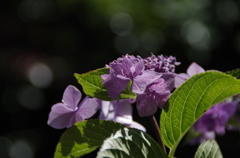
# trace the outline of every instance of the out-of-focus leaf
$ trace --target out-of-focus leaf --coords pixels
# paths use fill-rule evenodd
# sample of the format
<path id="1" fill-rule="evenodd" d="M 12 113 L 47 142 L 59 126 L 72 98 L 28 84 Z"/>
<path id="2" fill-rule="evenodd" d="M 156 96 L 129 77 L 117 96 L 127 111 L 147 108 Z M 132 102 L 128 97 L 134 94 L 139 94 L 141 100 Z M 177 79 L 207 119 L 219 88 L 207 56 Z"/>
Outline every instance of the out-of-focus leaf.
<path id="1" fill-rule="evenodd" d="M 199 146 L 195 154 L 194 158 L 223 158 L 222 154 L 218 145 L 216 141 L 214 140 L 209 140 Z"/>
<path id="2" fill-rule="evenodd" d="M 97 158 L 109 157 L 116 158 L 167 158 L 167 156 L 157 142 L 153 139 L 146 133 L 136 129 L 128 128 L 124 128 L 119 130 L 115 133 L 109 138 L 105 140 L 103 144 L 98 153 Z"/>
<path id="3" fill-rule="evenodd" d="M 233 76 L 237 78 L 238 79 L 240 79 L 240 69 L 239 68 L 234 70 L 233 70 L 225 72 L 225 73 Z"/>
<path id="4" fill-rule="evenodd" d="M 99 120 L 97 119 L 93 119 L 91 120 L 86 120 L 75 124 L 71 127 L 66 130 L 61 137 L 59 142 L 58 142 L 54 156 L 54 158 L 77 158 L 89 153 L 93 151 L 102 145 L 104 140 L 109 137 L 111 136 L 111 134 L 120 129 L 126 126 L 123 125 L 112 121 Z"/>

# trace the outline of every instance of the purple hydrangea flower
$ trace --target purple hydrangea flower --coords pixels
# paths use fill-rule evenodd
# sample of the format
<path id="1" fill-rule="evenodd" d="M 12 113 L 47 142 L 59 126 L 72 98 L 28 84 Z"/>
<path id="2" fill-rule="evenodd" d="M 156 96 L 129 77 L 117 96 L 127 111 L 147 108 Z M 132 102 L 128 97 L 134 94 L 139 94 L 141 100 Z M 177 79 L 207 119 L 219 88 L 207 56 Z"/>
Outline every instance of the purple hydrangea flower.
<path id="1" fill-rule="evenodd" d="M 202 67 L 197 64 L 197 63 L 193 62 L 189 67 L 188 66 L 187 73 L 181 73 L 176 75 L 175 80 L 175 85 L 176 89 L 178 87 L 184 82 L 191 77 L 195 75 L 206 71 L 202 68 Z"/>
<path id="2" fill-rule="evenodd" d="M 231 99 L 234 101 L 238 102 L 238 105 L 235 113 L 233 117 L 231 117 L 233 124 L 228 124 L 226 128 L 227 130 L 234 131 L 240 131 L 240 103 L 239 105 L 240 101 L 240 94 L 236 94 L 238 95 L 234 95 Z"/>
<path id="3" fill-rule="evenodd" d="M 103 80 L 104 86 L 108 89 L 108 93 L 111 98 L 114 99 L 118 98 L 120 94 L 127 86 L 130 80 L 132 81 L 132 84 L 131 88 L 132 92 L 139 94 L 144 92 L 148 84 L 151 83 L 158 78 L 161 77 L 161 74 L 155 71 L 147 70 L 145 70 L 144 61 L 140 56 L 136 57 L 128 55 L 126 55 L 121 58 L 119 58 L 115 61 L 114 61 L 109 64 L 110 70 L 110 75 L 106 74 L 101 76 Z"/>
<path id="4" fill-rule="evenodd" d="M 134 121 L 133 122 L 132 113 L 132 105 L 130 105 L 136 101 L 129 99 L 123 99 L 125 100 L 109 101 L 101 101 L 101 108 L 100 112 L 99 119 L 109 120 L 110 121 L 114 121 L 130 127 L 133 128 L 140 129 L 138 130 L 146 131 L 146 129 L 140 124 Z"/>
<path id="5" fill-rule="evenodd" d="M 180 62 L 177 62 L 175 57 L 171 56 L 166 56 L 160 55 L 156 57 L 156 56 L 152 54 L 151 56 L 144 59 L 144 63 L 146 71 L 147 70 L 153 70 L 157 72 L 159 72 L 174 73 L 175 71 L 175 66 L 181 65 L 180 64 Z"/>
<path id="6" fill-rule="evenodd" d="M 229 118 L 233 116 L 236 111 L 238 102 L 234 101 L 230 102 L 222 103 L 219 103 L 213 106 L 194 124 L 194 129 L 197 131 L 201 133 L 205 133 L 210 131 L 214 131 L 217 134 L 221 135 L 225 134 L 225 126 L 227 123 Z"/>
<path id="7" fill-rule="evenodd" d="M 201 144 L 208 140 L 210 140 L 215 139 L 216 135 L 214 131 L 207 131 L 209 132 L 202 133 L 198 136 L 191 140 L 189 143 L 191 145 Z"/>
<path id="8" fill-rule="evenodd" d="M 99 107 L 99 103 L 95 99 L 86 97 L 80 104 L 79 102 L 81 99 L 82 95 L 80 91 L 75 87 L 71 85 L 69 85 L 65 90 L 63 94 L 63 96 L 62 103 L 58 103 L 53 105 L 49 114 L 48 120 L 47 124 L 52 127 L 58 129 L 67 128 L 71 127 L 74 123 L 81 121 L 82 121 L 91 117 L 95 114 Z"/>
<path id="9" fill-rule="evenodd" d="M 137 109 L 140 116 L 143 117 L 152 115 L 157 111 L 158 107 L 162 109 L 164 105 L 168 99 L 171 94 L 171 91 L 174 87 L 174 75 L 169 73 L 166 73 L 162 75 L 163 76 L 147 86 L 145 93 L 139 94 L 137 97 Z"/>
<path id="10" fill-rule="evenodd" d="M 169 57 L 161 55 L 156 57 L 153 53 L 150 57 L 143 59 L 138 56 L 136 57 L 128 55 L 123 56 L 114 61 L 110 63 L 107 67 L 110 67 L 110 74 L 106 74 L 101 76 L 103 80 L 104 85 L 108 90 L 109 96 L 113 99 L 117 99 L 122 91 L 127 87 L 129 81 L 132 81 L 131 91 L 137 94 L 137 108 L 140 116 L 148 116 L 154 114 L 157 110 L 158 107 L 163 109 L 163 106 L 169 97 L 171 93 L 171 91 L 174 87 L 174 76 L 175 66 L 181 64 L 175 60 L 177 59 L 171 56 Z"/>

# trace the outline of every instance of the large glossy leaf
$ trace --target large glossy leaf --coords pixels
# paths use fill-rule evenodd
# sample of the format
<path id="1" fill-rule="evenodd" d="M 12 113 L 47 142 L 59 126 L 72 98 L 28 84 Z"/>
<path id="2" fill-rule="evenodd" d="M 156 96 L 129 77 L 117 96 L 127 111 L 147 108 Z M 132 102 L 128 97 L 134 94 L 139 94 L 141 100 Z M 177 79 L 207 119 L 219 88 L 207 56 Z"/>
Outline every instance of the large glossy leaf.
<path id="1" fill-rule="evenodd" d="M 223 158 L 222 154 L 218 145 L 216 141 L 214 140 L 209 140 L 199 146 L 196 153 L 195 154 L 194 158 Z"/>
<path id="2" fill-rule="evenodd" d="M 105 74 L 109 74 L 109 68 L 102 68 L 82 74 L 73 73 L 78 82 L 83 88 L 84 93 L 89 96 L 103 100 L 106 100 L 111 101 L 112 99 L 108 96 L 107 89 L 103 86 L 101 75 Z M 129 84 L 127 88 L 121 93 L 119 98 L 116 99 L 125 99 L 130 98 L 135 99 L 136 97 L 135 93 L 131 92 L 130 88 L 131 84 L 131 82 L 129 82 Z"/>
<path id="3" fill-rule="evenodd" d="M 86 120 L 75 124 L 71 127 L 66 130 L 61 137 L 59 142 L 58 142 L 54 156 L 54 158 L 77 158 L 82 156 L 93 151 L 102 145 L 103 141 L 107 138 L 111 136 L 111 133 L 115 132 L 121 128 L 125 127 L 124 125 L 111 121 L 109 121 L 94 119 L 92 120 Z"/>
<path id="4" fill-rule="evenodd" d="M 236 78 L 217 71 L 210 71 L 204 73 L 198 74 L 187 80 L 184 84 L 174 91 L 165 106 L 162 112 L 160 120 L 160 126 L 162 138 L 164 142 L 170 149 L 169 157 L 173 156 L 177 146 L 181 140 L 184 135 L 193 124 L 213 105 L 223 100 L 236 94 L 240 93 L 240 80 L 237 80 Z"/>
<path id="5" fill-rule="evenodd" d="M 115 133 L 109 138 L 105 140 L 103 144 L 98 153 L 97 158 L 109 157 L 114 158 L 167 158 L 167 156 L 157 142 L 153 139 L 146 133 L 136 129 L 128 128 L 124 128 L 119 130 Z"/>

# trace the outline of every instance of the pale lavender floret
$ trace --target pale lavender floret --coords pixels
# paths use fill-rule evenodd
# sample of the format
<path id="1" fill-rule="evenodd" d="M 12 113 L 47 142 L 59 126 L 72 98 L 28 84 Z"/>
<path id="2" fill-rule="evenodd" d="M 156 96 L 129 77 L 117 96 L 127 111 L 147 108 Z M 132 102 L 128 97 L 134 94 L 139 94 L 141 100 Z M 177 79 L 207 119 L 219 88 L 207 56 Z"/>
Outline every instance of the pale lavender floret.
<path id="1" fill-rule="evenodd" d="M 163 108 L 163 107 L 171 94 L 171 90 L 173 89 L 174 85 L 174 75 L 169 73 L 166 73 L 162 75 L 162 78 L 160 78 L 155 81 L 147 86 L 145 93 L 139 94 L 137 97 L 137 109 L 140 116 L 143 117 L 152 115 L 156 112 L 158 108 Z"/>
<path id="2" fill-rule="evenodd" d="M 49 114 L 48 120 L 47 124 L 52 127 L 58 129 L 67 128 L 71 127 L 74 123 L 81 121 L 82 121 L 91 117 L 95 114 L 99 107 L 99 103 L 95 99 L 86 97 L 80 104 L 79 102 L 81 99 L 82 95 L 80 91 L 75 87 L 71 85 L 69 85 L 65 90 L 63 94 L 63 96 L 62 103 L 58 103 L 53 105 Z"/>
<path id="3" fill-rule="evenodd" d="M 180 64 L 180 62 L 177 62 L 175 57 L 171 56 L 167 57 L 169 56 L 164 56 L 162 55 L 156 56 L 152 54 L 151 56 L 144 59 L 145 70 L 151 70 L 162 73 L 174 73 L 175 71 L 175 66 L 181 65 Z"/>
<path id="4" fill-rule="evenodd" d="M 101 101 L 101 105 L 99 119 L 109 120 L 110 121 L 114 121 L 130 127 L 138 129 L 144 131 L 146 131 L 146 129 L 140 124 L 134 121 L 133 122 L 132 113 L 132 105 L 130 105 L 136 101 L 129 99 L 123 99 L 125 100 L 107 101 Z"/>
<path id="5" fill-rule="evenodd" d="M 99 119 L 107 120 L 111 121 L 113 120 L 115 115 L 114 110 L 115 105 L 117 101 L 107 101 L 99 100 L 100 102 L 100 110 Z"/>
<path id="6" fill-rule="evenodd" d="M 214 131 L 207 131 L 209 132 L 202 133 L 198 136 L 190 141 L 189 144 L 192 145 L 201 144 L 207 141 L 208 140 L 210 140 L 215 139 L 216 135 Z"/>
<path id="7" fill-rule="evenodd" d="M 195 124 L 194 127 L 195 130 L 200 132 L 201 133 L 210 132 L 208 131 L 213 131 L 217 134 L 221 135 L 225 134 L 225 126 L 227 123 L 230 117 L 232 117 L 236 111 L 238 102 L 234 101 L 230 102 L 224 103 L 219 103 L 210 108 Z"/>
<path id="8" fill-rule="evenodd" d="M 197 64 L 197 63 L 194 62 L 188 67 L 187 72 L 188 73 L 181 73 L 176 75 L 175 80 L 175 85 L 176 89 L 178 87 L 188 79 L 193 76 L 200 73 L 205 72 L 205 71 L 202 67 Z"/>
<path id="9" fill-rule="evenodd" d="M 104 86 L 108 89 L 108 93 L 111 98 L 114 99 L 118 98 L 118 97 L 122 91 L 126 88 L 130 80 L 132 81 L 132 85 L 131 88 L 132 92 L 139 94 L 144 92 L 148 84 L 151 83 L 158 78 L 161 77 L 161 74 L 157 72 L 149 70 L 145 71 L 144 63 L 143 59 L 138 56 L 139 57 L 129 56 L 131 55 L 126 55 L 121 58 L 119 58 L 108 65 L 110 68 L 110 75 L 106 74 L 101 76 L 102 77 Z"/>
<path id="10" fill-rule="evenodd" d="M 191 145 L 204 143 L 204 142 L 208 140 L 215 139 L 215 136 L 216 134 L 221 135 L 225 134 L 226 125 L 230 117 L 232 117 L 236 111 L 238 102 L 236 101 L 234 101 L 230 102 L 225 102 L 219 103 L 210 108 L 193 126 L 195 130 L 201 134 L 199 136 L 193 139 L 189 142 Z"/>

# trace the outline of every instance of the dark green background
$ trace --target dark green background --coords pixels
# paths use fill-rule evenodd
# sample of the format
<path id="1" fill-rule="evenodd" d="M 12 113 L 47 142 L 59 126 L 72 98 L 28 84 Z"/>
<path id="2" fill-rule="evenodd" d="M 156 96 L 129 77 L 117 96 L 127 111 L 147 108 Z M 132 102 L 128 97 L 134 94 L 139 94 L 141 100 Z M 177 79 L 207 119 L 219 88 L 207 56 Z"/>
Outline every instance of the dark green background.
<path id="1" fill-rule="evenodd" d="M 6 155 L 6 141 L 11 144 L 21 140 L 27 142 L 35 158 L 52 157 L 57 143 L 63 130 L 56 130 L 46 125 L 51 106 L 61 100 L 64 89 L 71 84 L 81 89 L 72 73 L 82 73 L 102 67 L 118 57 L 126 53 L 145 57 L 149 56 L 151 52 L 157 55 L 163 54 L 176 56 L 182 64 L 175 69 L 177 73 L 184 72 L 192 62 L 196 62 L 205 69 L 214 69 L 222 71 L 228 71 L 239 67 L 240 49 L 240 3 L 236 1 L 212 0 L 214 1 L 202 0 L 140 0 L 136 1 L 131 0 L 17 0 L 2 2 L 0 6 L 0 73 L 1 77 L 0 92 L 0 118 L 1 122 L 0 139 L 0 156 Z M 240 137 L 239 132 L 228 132 L 224 137 L 216 137 L 224 157 L 239 157 Z M 39 87 L 31 83 L 28 77 L 29 69 L 36 63 L 42 63 L 50 69 L 53 77 L 49 85 L 44 87 Z M 179 146 L 176 153 L 176 157 L 193 157 L 197 146 Z M 149 133 L 154 137 L 148 118 L 140 118 L 134 111 L 134 119 L 147 127 Z M 25 102 L 34 104 L 38 107 L 24 107 Z M 39 71 L 38 76 L 44 78 L 44 74 Z M 24 93 L 26 89 L 33 93 Z M 159 110 L 155 117 L 159 118 Z M 94 153 L 85 157 L 91 157 Z M 40 98 L 36 98 L 36 93 Z M 24 96 L 22 101 L 20 97 Z"/>

